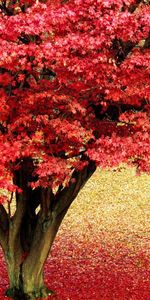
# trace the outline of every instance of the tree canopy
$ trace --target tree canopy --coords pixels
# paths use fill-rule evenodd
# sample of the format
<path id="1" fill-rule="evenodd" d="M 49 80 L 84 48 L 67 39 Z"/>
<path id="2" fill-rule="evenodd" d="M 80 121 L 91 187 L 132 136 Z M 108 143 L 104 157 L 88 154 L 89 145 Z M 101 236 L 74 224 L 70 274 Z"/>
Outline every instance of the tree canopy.
<path id="1" fill-rule="evenodd" d="M 7 266 L 10 287 L 7 294 L 15 299 L 34 299 L 52 294 L 44 285 L 44 265 L 60 225 L 71 204 L 80 190 L 98 166 L 103 168 L 115 166 L 122 162 L 136 165 L 139 172 L 144 171 L 150 173 L 150 73 L 149 65 L 150 59 L 150 10 L 149 1 L 131 0 L 61 0 L 0 1 L 0 158 L 0 188 L 8 191 L 6 196 L 0 195 L 0 243 L 3 249 Z M 15 202 L 15 213 L 11 209 L 12 198 Z M 8 205 L 7 209 L 2 203 L 6 200 Z"/>
<path id="2" fill-rule="evenodd" d="M 111 167 L 123 162 L 136 164 L 140 171 L 150 172 L 150 123 L 149 119 L 150 107 L 150 85 L 149 68 L 150 54 L 149 50 L 150 40 L 149 34 L 150 24 L 150 10 L 149 1 L 119 0 L 94 0 L 46 1 L 0 1 L 0 51 L 1 55 L 0 66 L 0 187 L 13 191 L 20 190 L 12 179 L 15 170 L 19 170 L 21 163 L 29 157 L 32 161 L 31 172 L 32 176 L 28 176 L 28 183 L 34 188 L 39 186 L 56 188 L 61 185 L 67 185 L 74 170 L 82 170 L 91 160 L 101 167 Z"/>

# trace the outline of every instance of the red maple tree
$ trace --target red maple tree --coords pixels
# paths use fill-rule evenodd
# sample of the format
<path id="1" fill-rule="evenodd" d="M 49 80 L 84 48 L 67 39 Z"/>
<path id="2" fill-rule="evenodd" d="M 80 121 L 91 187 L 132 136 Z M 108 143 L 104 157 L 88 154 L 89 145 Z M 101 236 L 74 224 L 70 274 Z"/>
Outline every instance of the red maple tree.
<path id="1" fill-rule="evenodd" d="M 10 288 L 8 292 L 14 299 L 33 299 L 44 296 L 49 293 L 44 285 L 43 272 L 43 267 L 59 227 L 68 209 L 80 190 L 95 170 L 98 165 L 102 167 L 111 167 L 123 162 L 131 164 L 136 164 L 139 171 L 150 172 L 150 123 L 149 119 L 150 107 L 149 47 L 150 43 L 149 31 L 150 27 L 150 10 L 149 1 L 123 0 L 93 0 L 47 1 L 21 1 L 0 1 L 0 88 L 0 189 L 7 190 L 10 197 L 2 195 L 0 205 L 0 242 L 3 249 L 7 265 L 10 283 Z M 12 213 L 12 200 L 16 202 L 16 211 Z"/>

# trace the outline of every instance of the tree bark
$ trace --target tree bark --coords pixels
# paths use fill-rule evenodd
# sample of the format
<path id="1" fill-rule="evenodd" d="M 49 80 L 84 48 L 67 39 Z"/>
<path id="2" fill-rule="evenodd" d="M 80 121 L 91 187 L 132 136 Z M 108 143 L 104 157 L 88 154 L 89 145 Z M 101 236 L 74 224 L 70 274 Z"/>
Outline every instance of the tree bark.
<path id="1" fill-rule="evenodd" d="M 17 185 L 24 191 L 20 194 L 16 194 L 16 211 L 13 217 L 7 218 L 7 212 L 1 208 L 2 213 L 3 224 L 0 228 L 0 240 L 1 244 L 3 248 L 7 266 L 10 284 L 10 289 L 6 292 L 9 296 L 16 300 L 20 299 L 25 300 L 30 299 L 43 298 L 54 293 L 46 288 L 44 284 L 44 265 L 49 253 L 61 223 L 68 210 L 68 209 L 80 190 L 89 178 L 94 172 L 96 168 L 94 163 L 90 162 L 82 171 L 74 171 L 71 179 L 67 187 L 61 187 L 55 195 L 51 189 L 52 188 L 39 188 L 35 190 L 31 190 L 28 186 L 28 174 L 25 163 L 21 170 L 17 173 L 16 180 Z M 1 231 L 8 230 L 7 239 L 4 236 Z M 40 211 L 36 215 L 36 208 L 40 203 Z"/>

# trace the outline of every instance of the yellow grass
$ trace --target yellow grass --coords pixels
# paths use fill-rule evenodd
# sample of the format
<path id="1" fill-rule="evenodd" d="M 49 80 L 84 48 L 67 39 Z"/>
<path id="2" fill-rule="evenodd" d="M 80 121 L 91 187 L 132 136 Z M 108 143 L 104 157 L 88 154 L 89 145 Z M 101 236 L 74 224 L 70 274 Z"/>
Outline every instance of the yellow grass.
<path id="1" fill-rule="evenodd" d="M 136 176 L 135 169 L 123 167 L 121 170 L 106 171 L 98 169 L 88 182 L 70 208 L 58 234 L 58 239 L 62 238 L 62 234 L 65 232 L 77 238 L 77 239 L 88 243 L 93 241 L 96 237 L 101 236 L 101 241 L 104 243 L 108 243 L 112 245 L 119 242 L 125 244 L 130 248 L 143 247 L 141 245 L 148 246 L 148 240 L 150 232 L 150 176 L 143 174 L 140 176 Z"/>
<path id="2" fill-rule="evenodd" d="M 57 236 L 57 240 L 61 240 L 65 232 L 65 237 L 70 236 L 76 237 L 78 241 L 86 243 L 92 242 L 95 237 L 100 237 L 101 241 L 105 244 L 125 243 L 129 247 L 134 248 L 148 245 L 150 233 L 150 176 L 143 174 L 137 177 L 134 168 L 127 168 L 123 166 L 121 169 L 105 170 L 98 169 L 79 194 L 69 210 L 62 224 Z M 14 210 L 14 205 L 12 205 L 12 213 Z"/>

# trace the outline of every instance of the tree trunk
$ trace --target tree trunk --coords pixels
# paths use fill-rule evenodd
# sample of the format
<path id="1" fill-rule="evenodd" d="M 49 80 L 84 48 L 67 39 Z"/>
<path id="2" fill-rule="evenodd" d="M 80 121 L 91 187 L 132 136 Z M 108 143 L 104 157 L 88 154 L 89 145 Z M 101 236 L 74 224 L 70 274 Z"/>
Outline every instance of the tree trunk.
<path id="1" fill-rule="evenodd" d="M 5 256 L 9 278 L 10 286 L 6 294 L 16 300 L 25 299 L 23 300 L 30 299 L 43 298 L 49 295 L 55 294 L 44 285 L 44 265 L 51 248 L 56 235 L 60 225 L 68 209 L 68 207 L 59 214 L 52 214 L 51 218 L 43 225 L 42 218 L 39 218 L 34 235 L 33 242 L 30 249 L 29 253 L 23 255 L 27 257 L 21 257 L 22 249 L 19 243 L 15 244 L 15 248 L 10 242 L 9 244 L 10 246 L 5 253 Z"/>
<path id="2" fill-rule="evenodd" d="M 59 226 L 58 227 L 57 221 L 53 220 L 48 228 L 43 232 L 42 227 L 38 223 L 36 230 L 34 240 L 34 245 L 37 244 L 33 251 L 23 254 L 27 257 L 21 257 L 21 247 L 19 251 L 19 243 L 18 246 L 18 253 L 14 252 L 12 247 L 9 248 L 5 254 L 7 264 L 7 268 L 9 277 L 10 287 L 7 292 L 7 295 L 11 297 L 16 300 L 25 299 L 23 300 L 30 299 L 43 298 L 54 293 L 44 286 L 44 265 L 52 245 L 53 241 L 55 237 Z"/>
<path id="3" fill-rule="evenodd" d="M 21 194 L 16 194 L 16 213 L 11 217 L 1 206 L 0 227 L 0 242 L 2 246 L 6 260 L 10 286 L 6 294 L 13 299 L 18 300 L 31 300 L 39 298 L 43 298 L 55 294 L 44 286 L 44 276 L 43 272 L 45 263 L 60 225 L 70 206 L 80 190 L 95 170 L 95 165 L 91 162 L 81 172 L 75 171 L 72 176 L 75 180 L 71 179 L 69 185 L 66 187 L 60 187 L 55 195 L 51 189 L 52 188 L 40 188 L 33 190 L 28 186 L 29 168 L 26 162 L 16 175 L 15 182 L 23 191 Z M 38 213 L 36 213 L 36 209 L 40 204 L 40 209 Z"/>

